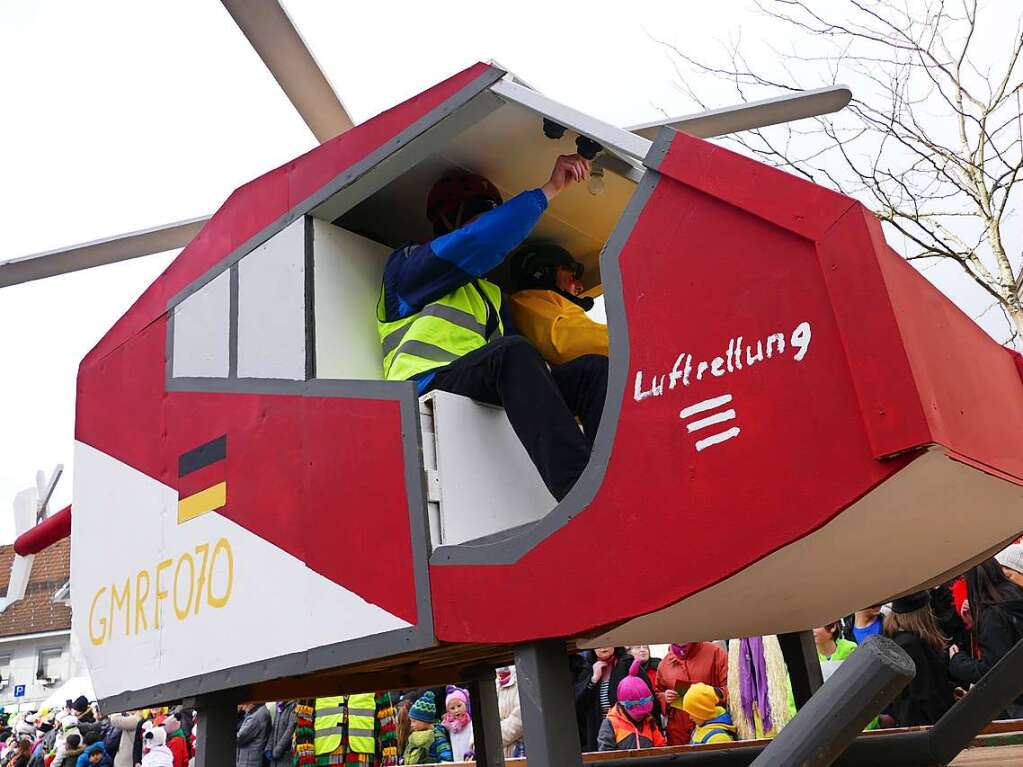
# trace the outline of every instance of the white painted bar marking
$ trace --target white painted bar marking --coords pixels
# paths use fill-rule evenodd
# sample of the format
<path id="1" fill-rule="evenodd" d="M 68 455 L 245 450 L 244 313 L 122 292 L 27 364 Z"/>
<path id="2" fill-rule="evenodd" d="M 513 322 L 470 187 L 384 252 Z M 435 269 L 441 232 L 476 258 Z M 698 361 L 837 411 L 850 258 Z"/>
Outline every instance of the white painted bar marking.
<path id="1" fill-rule="evenodd" d="M 679 416 L 680 418 L 685 419 L 698 413 L 714 409 L 722 405 L 724 405 L 732 401 L 732 395 L 726 394 L 721 396 L 702 401 L 681 410 Z"/>
<path id="2" fill-rule="evenodd" d="M 734 408 L 724 411 L 691 423 L 687 425 L 687 431 L 691 433 L 700 429 L 730 420 L 734 419 L 736 415 Z"/>
<path id="3" fill-rule="evenodd" d="M 697 441 L 695 446 L 697 451 L 699 452 L 706 448 L 735 437 L 740 433 L 739 427 L 733 427 L 725 431 L 711 436 L 701 440 Z"/>

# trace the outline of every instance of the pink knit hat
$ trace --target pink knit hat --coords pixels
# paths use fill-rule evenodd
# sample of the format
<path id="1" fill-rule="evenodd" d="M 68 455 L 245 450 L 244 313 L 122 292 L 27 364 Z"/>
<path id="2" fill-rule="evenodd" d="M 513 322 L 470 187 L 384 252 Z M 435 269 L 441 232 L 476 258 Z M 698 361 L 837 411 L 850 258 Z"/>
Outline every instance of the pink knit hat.
<path id="1" fill-rule="evenodd" d="M 617 699 L 623 706 L 634 720 L 641 720 L 650 714 L 653 709 L 653 694 L 648 684 L 639 675 L 641 671 L 641 665 L 639 660 L 634 660 L 631 666 L 629 675 L 622 679 L 617 688 Z"/>
<path id="2" fill-rule="evenodd" d="M 466 691 L 461 688 L 456 687 L 449 691 L 445 700 L 445 707 L 453 700 L 461 700 L 468 710 L 469 704 L 469 700 Z"/>

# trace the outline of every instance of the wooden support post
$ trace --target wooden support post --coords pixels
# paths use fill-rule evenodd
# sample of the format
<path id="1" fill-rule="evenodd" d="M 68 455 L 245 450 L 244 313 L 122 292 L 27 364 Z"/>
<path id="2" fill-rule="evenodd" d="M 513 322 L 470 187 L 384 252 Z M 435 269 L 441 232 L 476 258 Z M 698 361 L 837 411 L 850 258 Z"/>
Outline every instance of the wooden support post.
<path id="1" fill-rule="evenodd" d="M 788 669 L 797 710 L 801 710 L 813 694 L 824 684 L 817 650 L 812 631 L 803 631 L 778 635 L 779 643 Z"/>
<path id="2" fill-rule="evenodd" d="M 531 767 L 582 767 L 582 756 L 577 729 L 572 680 L 569 668 L 569 660 L 564 641 L 558 640 L 545 640 L 515 648 L 515 663 L 526 747 L 526 757 Z"/>
<path id="3" fill-rule="evenodd" d="M 477 767 L 504 767 L 505 764 L 500 716 L 497 696 L 495 670 L 489 667 L 481 667 L 472 670 L 467 677 L 467 685 L 470 695 L 470 704 L 474 741 L 475 760 Z"/>
<path id="4" fill-rule="evenodd" d="M 199 717 L 196 742 L 196 767 L 223 767 L 235 764 L 236 752 L 237 705 L 219 703 L 197 707 Z"/>
<path id="5" fill-rule="evenodd" d="M 828 681 L 752 763 L 752 767 L 828 767 L 840 756 L 863 729 L 915 676 L 915 665 L 906 652 L 893 641 L 883 636 L 872 636 L 840 665 Z"/>

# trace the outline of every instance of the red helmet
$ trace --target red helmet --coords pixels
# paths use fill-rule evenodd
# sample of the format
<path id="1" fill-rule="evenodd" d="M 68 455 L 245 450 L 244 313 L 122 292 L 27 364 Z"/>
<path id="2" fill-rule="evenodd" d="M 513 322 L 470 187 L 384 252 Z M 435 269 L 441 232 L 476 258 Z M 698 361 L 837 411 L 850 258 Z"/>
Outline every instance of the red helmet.
<path id="1" fill-rule="evenodd" d="M 474 216 L 498 206 L 503 202 L 502 196 L 494 184 L 480 175 L 468 173 L 459 173 L 445 176 L 435 183 L 428 194 L 426 214 L 438 234 L 449 232 L 461 226 L 463 222 Z"/>

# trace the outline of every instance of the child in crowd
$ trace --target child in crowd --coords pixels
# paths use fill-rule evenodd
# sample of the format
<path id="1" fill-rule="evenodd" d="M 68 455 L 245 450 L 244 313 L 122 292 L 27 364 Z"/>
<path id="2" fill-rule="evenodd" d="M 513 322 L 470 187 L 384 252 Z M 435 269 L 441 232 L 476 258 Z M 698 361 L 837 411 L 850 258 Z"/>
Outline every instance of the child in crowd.
<path id="1" fill-rule="evenodd" d="M 813 632 L 820 663 L 831 661 L 836 662 L 845 661 L 857 648 L 857 644 L 851 640 L 845 639 L 842 635 L 842 626 L 840 621 L 835 621 L 823 627 L 814 627 Z"/>
<path id="2" fill-rule="evenodd" d="M 51 767 L 75 767 L 79 756 L 83 754 L 84 750 L 81 740 L 80 734 L 75 726 L 72 731 L 66 732 L 62 741 L 58 741 L 55 757 L 51 763 Z M 77 719 L 75 719 L 75 725 L 77 725 Z"/>
<path id="3" fill-rule="evenodd" d="M 598 751 L 633 750 L 663 746 L 667 743 L 659 724 L 652 715 L 654 708 L 654 695 L 647 681 L 641 677 L 642 672 L 641 661 L 637 659 L 632 662 L 629 675 L 622 679 L 617 686 L 617 703 L 610 708 L 598 734 Z"/>
<path id="4" fill-rule="evenodd" d="M 703 683 L 695 683 L 686 692 L 682 701 L 682 708 L 695 723 L 691 744 L 721 743 L 734 741 L 736 737 L 736 729 L 728 712 L 722 705 L 723 695 L 721 690 Z"/>
<path id="5" fill-rule="evenodd" d="M 105 767 L 111 767 L 112 761 L 107 753 L 103 742 L 97 741 L 87 747 L 84 753 L 78 758 L 77 767 L 88 767 L 92 766 Z"/>
<path id="6" fill-rule="evenodd" d="M 409 693 L 405 693 L 401 697 L 396 708 L 395 723 L 396 746 L 399 755 L 403 755 L 405 751 L 411 731 L 411 720 L 409 714 L 411 707 L 415 701 L 415 696 Z"/>
<path id="7" fill-rule="evenodd" d="M 433 691 L 427 691 L 414 703 L 409 712 L 411 730 L 404 754 L 404 764 L 422 764 L 453 761 L 452 751 L 444 727 L 437 720 Z"/>
<path id="8" fill-rule="evenodd" d="M 449 734 L 454 762 L 470 761 L 473 757 L 473 728 L 470 716 L 469 703 L 469 697 L 466 690 L 456 687 L 449 692 L 446 698 L 446 712 L 442 720 L 442 724 Z"/>

